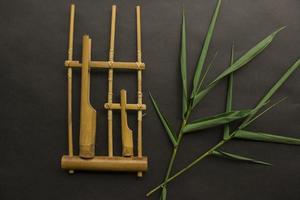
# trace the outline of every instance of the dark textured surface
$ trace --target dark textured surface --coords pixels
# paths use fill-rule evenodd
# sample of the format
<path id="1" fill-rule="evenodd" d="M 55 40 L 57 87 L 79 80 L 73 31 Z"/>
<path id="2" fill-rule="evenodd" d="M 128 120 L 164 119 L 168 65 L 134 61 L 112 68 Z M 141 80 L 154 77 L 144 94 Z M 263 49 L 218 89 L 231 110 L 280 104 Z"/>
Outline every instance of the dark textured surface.
<path id="1" fill-rule="evenodd" d="M 81 53 L 81 37 L 83 33 L 89 33 L 93 40 L 93 60 L 107 59 L 110 24 L 111 4 L 118 3 L 115 60 L 135 60 L 135 5 L 140 4 L 142 9 L 142 36 L 143 59 L 148 66 L 144 74 L 144 100 L 148 105 L 147 115 L 144 119 L 144 153 L 149 156 L 149 171 L 141 180 L 133 174 L 79 172 L 72 176 L 60 169 L 60 156 L 67 152 L 66 117 L 66 71 L 63 65 L 66 58 L 69 10 L 70 1 L 1 0 L 0 7 L 1 38 L 0 42 L 1 68 L 0 79 L 1 91 L 0 166 L 0 200 L 63 199 L 78 200 L 111 199 L 122 200 L 145 199 L 145 193 L 161 181 L 164 175 L 171 150 L 170 144 L 149 100 L 147 92 L 151 91 L 170 122 L 176 129 L 180 121 L 181 89 L 178 62 L 182 3 L 187 13 L 187 21 L 189 80 L 193 71 L 216 1 L 206 0 L 176 1 L 172 0 L 156 1 L 80 1 L 76 1 L 75 48 L 75 58 L 79 60 Z M 217 50 L 218 54 L 215 65 L 208 78 L 212 78 L 224 69 L 229 61 L 231 43 L 235 40 L 237 57 L 274 30 L 286 25 L 287 29 L 280 33 L 268 49 L 235 75 L 234 96 L 234 108 L 238 109 L 252 107 L 267 90 L 299 56 L 300 33 L 300 0 L 259 0 L 252 1 L 224 0 L 208 57 L 209 60 Z M 207 159 L 169 185 L 168 198 L 174 200 L 180 199 L 273 200 L 300 200 L 300 147 L 293 146 L 235 141 L 226 145 L 224 149 L 245 154 L 275 164 L 270 167 L 233 162 L 214 158 Z M 277 93 L 273 99 L 289 96 L 287 100 L 254 123 L 250 129 L 300 137 L 300 118 L 299 71 L 297 71 Z M 91 83 L 91 103 L 98 110 L 97 133 L 97 154 L 106 154 L 106 116 L 103 107 L 107 93 L 106 72 L 93 72 Z M 221 128 L 216 128 L 197 134 L 190 135 L 185 138 L 174 169 L 178 170 L 221 138 Z M 193 113 L 193 118 L 222 112 L 224 108 L 226 82 L 222 81 Z M 119 92 L 122 87 L 128 90 L 129 102 L 135 102 L 136 82 L 136 73 L 117 72 L 115 76 L 114 101 L 119 101 Z M 74 73 L 74 132 L 78 134 L 78 124 L 80 75 L 78 71 Z M 119 127 L 119 116 L 117 112 L 114 119 L 115 151 L 120 152 Z M 134 112 L 130 116 L 130 126 L 134 127 L 136 123 Z M 156 193 L 151 199 L 159 199 Z"/>

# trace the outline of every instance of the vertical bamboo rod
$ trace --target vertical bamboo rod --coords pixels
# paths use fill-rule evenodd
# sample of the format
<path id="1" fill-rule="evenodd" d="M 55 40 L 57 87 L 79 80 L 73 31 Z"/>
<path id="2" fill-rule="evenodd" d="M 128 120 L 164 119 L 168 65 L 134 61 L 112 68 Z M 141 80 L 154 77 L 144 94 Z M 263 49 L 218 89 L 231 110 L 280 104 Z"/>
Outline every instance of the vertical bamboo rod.
<path id="1" fill-rule="evenodd" d="M 114 50 L 115 34 L 116 14 L 116 5 L 113 5 L 112 7 L 111 22 L 111 27 L 110 44 L 109 57 L 109 61 L 111 64 L 114 60 Z M 113 155 L 113 122 L 112 109 L 109 109 L 108 112 L 108 154 L 111 158 Z M 108 103 L 112 103 L 113 97 L 113 70 L 114 69 L 110 68 L 108 74 Z"/>
<path id="2" fill-rule="evenodd" d="M 73 156 L 73 139 L 72 120 L 72 68 L 68 68 L 68 75 L 67 73 L 68 81 L 68 86 L 67 84 L 68 90 L 68 115 L 68 146 L 69 156 Z M 70 11 L 70 19 L 69 34 L 69 38 L 68 57 L 68 61 L 72 61 L 73 57 L 73 45 L 74 29 L 74 25 L 75 9 L 75 5 L 73 4 L 71 4 Z M 69 170 L 69 173 L 74 173 L 74 170 Z"/>
<path id="3" fill-rule="evenodd" d="M 140 10 L 140 6 L 136 6 L 136 17 L 137 21 L 136 22 L 137 28 L 136 26 L 137 32 L 137 62 L 140 63 L 142 62 L 141 42 L 141 27 Z M 138 124 L 138 157 L 142 157 L 142 112 L 140 109 L 138 112 L 138 118 L 137 116 Z M 137 74 L 138 88 L 138 92 L 137 90 L 138 96 L 137 98 L 138 104 L 142 104 L 142 71 L 140 70 L 138 70 Z M 137 175 L 138 177 L 142 177 L 142 172 L 138 172 Z"/>

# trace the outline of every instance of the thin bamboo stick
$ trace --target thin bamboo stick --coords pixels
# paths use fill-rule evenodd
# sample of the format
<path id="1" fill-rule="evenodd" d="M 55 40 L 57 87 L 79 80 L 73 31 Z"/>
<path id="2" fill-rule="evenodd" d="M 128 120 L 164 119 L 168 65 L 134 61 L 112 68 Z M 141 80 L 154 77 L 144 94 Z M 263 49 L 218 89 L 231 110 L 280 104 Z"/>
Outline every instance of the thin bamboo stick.
<path id="1" fill-rule="evenodd" d="M 68 68 L 68 75 L 67 73 L 68 81 L 68 86 L 67 84 L 68 90 L 68 135 L 68 146 L 69 156 L 72 157 L 73 155 L 73 138 L 72 119 L 72 68 Z M 72 61 L 73 57 L 73 47 L 74 29 L 74 25 L 75 9 L 75 5 L 73 4 L 71 4 L 70 11 L 70 18 L 69 37 L 68 57 L 68 61 Z M 70 174 L 74 173 L 74 171 L 75 170 L 71 169 L 69 171 Z"/>
<path id="2" fill-rule="evenodd" d="M 110 67 L 114 59 L 114 51 L 115 33 L 116 13 L 116 5 L 113 5 L 112 7 L 111 22 L 111 27 L 110 42 L 109 59 Z M 113 122 L 112 109 L 109 109 L 108 112 L 108 153 L 109 157 L 112 157 L 113 155 Z M 109 68 L 108 77 L 108 103 L 112 103 L 113 97 L 113 69 L 111 68 Z"/>
<path id="3" fill-rule="evenodd" d="M 141 27 L 140 10 L 140 6 L 136 6 L 136 14 L 137 22 L 136 20 L 137 25 L 136 29 L 137 33 L 137 63 L 141 63 L 142 61 L 141 42 Z M 140 110 L 138 110 L 138 118 L 137 116 L 138 124 L 138 157 L 142 157 L 142 111 Z M 142 71 L 138 69 L 137 76 L 138 85 L 137 90 L 137 98 L 138 104 L 142 104 Z M 142 173 L 140 170 L 137 174 L 138 177 L 142 177 Z"/>

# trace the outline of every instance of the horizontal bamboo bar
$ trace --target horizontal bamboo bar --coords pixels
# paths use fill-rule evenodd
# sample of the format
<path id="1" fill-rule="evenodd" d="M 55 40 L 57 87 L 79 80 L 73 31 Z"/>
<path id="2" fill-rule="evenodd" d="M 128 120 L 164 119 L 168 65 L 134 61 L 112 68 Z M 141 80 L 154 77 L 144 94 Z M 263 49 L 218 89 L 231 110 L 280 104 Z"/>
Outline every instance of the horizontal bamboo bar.
<path id="1" fill-rule="evenodd" d="M 141 70 L 145 69 L 145 63 L 141 62 L 120 62 L 102 61 L 90 61 L 89 66 L 91 68 L 99 68 L 110 69 L 108 68 L 117 69 L 132 69 Z M 65 63 L 65 67 L 77 68 L 81 68 L 82 64 L 78 61 L 74 61 L 66 60 Z"/>
<path id="2" fill-rule="evenodd" d="M 144 104 L 126 104 L 126 110 L 146 110 L 146 105 Z M 105 109 L 110 109 L 119 110 L 121 109 L 121 105 L 118 103 L 105 103 L 104 106 Z"/>
<path id="3" fill-rule="evenodd" d="M 128 157 L 130 158 L 122 157 L 117 157 L 115 156 L 113 157 L 97 156 L 92 159 L 83 159 L 78 156 L 70 156 L 64 155 L 61 160 L 61 165 L 62 169 L 69 170 L 69 169 L 80 170 L 102 171 L 119 171 L 130 172 L 143 171 L 147 171 L 148 166 L 147 162 L 147 158 L 145 157 L 137 158 L 139 157 Z"/>

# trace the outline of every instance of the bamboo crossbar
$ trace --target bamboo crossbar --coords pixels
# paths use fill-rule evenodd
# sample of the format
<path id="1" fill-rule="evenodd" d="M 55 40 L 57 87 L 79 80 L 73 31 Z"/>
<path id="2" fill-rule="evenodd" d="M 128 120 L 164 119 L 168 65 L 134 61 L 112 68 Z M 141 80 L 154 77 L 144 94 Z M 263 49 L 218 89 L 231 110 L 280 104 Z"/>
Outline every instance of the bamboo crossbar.
<path id="1" fill-rule="evenodd" d="M 142 125 L 143 111 L 146 110 L 146 105 L 142 103 L 142 72 L 145 68 L 145 63 L 142 62 L 141 39 L 141 28 L 140 7 L 136 5 L 136 26 L 137 48 L 137 58 L 136 62 L 126 62 L 114 61 L 115 32 L 116 26 L 116 6 L 112 5 L 109 53 L 109 57 L 108 61 L 93 61 L 91 58 L 91 38 L 87 35 L 83 35 L 83 42 L 82 61 L 77 60 L 73 60 L 74 21 L 75 15 L 75 6 L 73 3 L 70 8 L 69 44 L 68 45 L 68 57 L 64 64 L 67 68 L 68 90 L 68 113 L 67 117 L 68 123 L 68 155 L 64 155 L 61 160 L 61 168 L 69 171 L 69 173 L 74 173 L 74 170 L 89 170 L 112 171 L 120 171 L 137 172 L 138 177 L 142 177 L 142 172 L 147 171 L 148 165 L 147 157 L 142 156 Z M 108 142 L 107 149 L 107 156 L 95 156 L 96 115 L 96 111 L 91 105 L 89 100 L 90 96 L 90 69 L 106 69 L 108 78 L 107 103 L 104 104 L 104 108 L 107 109 Z M 120 94 L 121 98 L 119 103 L 113 102 L 113 80 L 114 70 L 136 70 L 137 74 L 137 103 L 127 103 L 126 90 L 122 89 Z M 79 155 L 74 155 L 73 146 L 72 111 L 72 69 L 81 69 L 81 99 L 80 120 Z M 114 156 L 113 145 L 113 110 L 120 110 L 122 130 L 122 156 Z M 127 120 L 127 110 L 132 110 L 137 112 L 137 133 L 134 133 L 129 127 Z M 134 146 L 133 137 L 137 137 L 137 155 L 134 154 Z"/>
<path id="2" fill-rule="evenodd" d="M 137 70 L 144 70 L 145 68 L 145 63 L 139 62 L 124 62 L 106 61 L 90 61 L 89 66 L 90 68 L 95 69 L 111 69 L 109 68 L 116 69 L 120 69 Z M 67 60 L 65 62 L 65 67 L 70 68 L 81 68 L 82 66 L 82 65 L 79 61 Z"/>
<path id="3" fill-rule="evenodd" d="M 146 105 L 144 104 L 126 104 L 126 107 L 125 105 L 126 110 L 146 110 Z M 121 107 L 120 103 L 105 103 L 104 106 L 105 109 L 120 110 L 121 108 Z"/>

